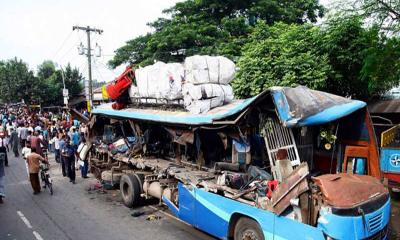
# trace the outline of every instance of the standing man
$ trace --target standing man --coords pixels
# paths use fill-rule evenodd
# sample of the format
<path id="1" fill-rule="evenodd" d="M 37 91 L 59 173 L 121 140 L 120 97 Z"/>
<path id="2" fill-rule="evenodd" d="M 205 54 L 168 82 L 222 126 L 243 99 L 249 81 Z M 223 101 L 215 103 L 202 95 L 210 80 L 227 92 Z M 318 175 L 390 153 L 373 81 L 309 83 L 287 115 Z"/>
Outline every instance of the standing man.
<path id="1" fill-rule="evenodd" d="M 55 133 L 53 138 L 52 140 L 54 145 L 55 159 L 57 163 L 58 163 L 62 162 L 60 160 L 60 143 L 59 134 L 57 133 Z"/>
<path id="2" fill-rule="evenodd" d="M 39 132 L 37 131 L 35 131 L 33 136 L 30 137 L 30 143 L 31 147 L 36 149 L 36 153 L 37 153 L 42 156 L 43 156 L 43 153 L 41 145 L 45 145 L 44 141 L 39 137 Z"/>
<path id="3" fill-rule="evenodd" d="M 71 139 L 72 137 L 72 144 L 75 149 L 75 151 L 76 151 L 80 142 L 80 135 L 77 131 L 75 127 L 73 127 L 72 130 Z"/>
<path id="4" fill-rule="evenodd" d="M 71 127 L 72 131 L 71 137 L 72 141 L 72 145 L 75 151 L 76 152 L 77 152 L 80 141 L 80 135 L 76 128 L 77 127 Z M 79 166 L 78 164 L 77 167 Z M 78 160 L 77 158 L 76 160 Z M 78 171 L 78 168 L 77 169 Z"/>
<path id="5" fill-rule="evenodd" d="M 4 180 L 5 182 L 5 171 L 4 169 L 5 159 L 7 159 L 7 151 L 6 153 L 5 151 L 0 153 L 0 204 L 4 203 L 3 202 L 3 198 L 5 197 L 5 191 L 4 189 L 5 185 Z"/>
<path id="6" fill-rule="evenodd" d="M 19 136 L 21 141 L 21 146 L 25 146 L 26 144 L 27 139 L 28 135 L 28 129 L 26 125 L 25 124 L 23 125 L 22 126 L 20 130 Z"/>
<path id="7" fill-rule="evenodd" d="M 59 133 L 59 137 L 60 141 L 59 140 L 60 157 L 60 161 L 62 169 L 62 174 L 65 178 L 67 175 L 66 170 L 66 166 L 63 155 L 61 154 L 66 144 L 65 139 L 65 135 L 64 135 L 61 133 Z"/>
<path id="8" fill-rule="evenodd" d="M 45 159 L 40 155 L 36 153 L 36 148 L 31 148 L 31 152 L 32 153 L 27 156 L 28 167 L 29 167 L 30 180 L 33 191 L 34 196 L 35 195 L 39 193 L 41 189 L 40 184 L 39 176 L 40 162 L 43 162 L 48 163 L 46 159 Z"/>
<path id="9" fill-rule="evenodd" d="M 69 137 L 66 137 L 66 140 L 64 148 L 62 150 L 62 154 L 64 161 L 67 174 L 70 180 L 74 185 L 75 183 L 75 155 L 76 151 L 74 147 L 71 145 L 71 141 Z"/>
<path id="10" fill-rule="evenodd" d="M 11 146 L 14 153 L 15 158 L 16 157 L 19 157 L 19 142 L 18 135 L 15 129 L 13 128 L 11 128 L 11 134 L 9 142 Z"/>
<path id="11" fill-rule="evenodd" d="M 8 167 L 8 165 L 7 146 L 8 142 L 6 136 L 5 137 L 5 132 L 0 132 L 0 153 L 4 153 L 5 154 L 4 165 L 4 166 Z"/>
<path id="12" fill-rule="evenodd" d="M 25 161 L 27 173 L 28 175 L 28 180 L 30 176 L 29 172 L 29 169 L 27 161 L 27 157 L 31 154 L 31 147 L 29 142 L 26 142 L 22 150 L 22 157 Z"/>

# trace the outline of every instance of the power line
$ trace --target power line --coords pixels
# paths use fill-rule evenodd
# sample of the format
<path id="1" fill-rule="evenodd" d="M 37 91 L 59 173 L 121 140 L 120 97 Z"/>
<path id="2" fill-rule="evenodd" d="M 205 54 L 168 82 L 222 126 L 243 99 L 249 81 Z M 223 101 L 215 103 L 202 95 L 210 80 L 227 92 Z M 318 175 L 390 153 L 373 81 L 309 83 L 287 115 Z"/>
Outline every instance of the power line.
<path id="1" fill-rule="evenodd" d="M 97 65 L 97 61 L 95 59 L 94 63 L 95 69 L 97 73 L 101 79 L 101 81 L 105 81 L 105 79 L 102 75 L 100 70 L 99 69 Z"/>
<path id="2" fill-rule="evenodd" d="M 57 62 L 61 62 L 71 51 L 75 46 L 76 48 L 76 46 L 74 43 L 59 59 L 57 59 Z"/>
<path id="3" fill-rule="evenodd" d="M 71 31 L 63 41 L 62 43 L 57 50 L 54 55 L 53 58 L 54 59 L 62 48 L 67 41 L 72 35 L 73 31 Z"/>

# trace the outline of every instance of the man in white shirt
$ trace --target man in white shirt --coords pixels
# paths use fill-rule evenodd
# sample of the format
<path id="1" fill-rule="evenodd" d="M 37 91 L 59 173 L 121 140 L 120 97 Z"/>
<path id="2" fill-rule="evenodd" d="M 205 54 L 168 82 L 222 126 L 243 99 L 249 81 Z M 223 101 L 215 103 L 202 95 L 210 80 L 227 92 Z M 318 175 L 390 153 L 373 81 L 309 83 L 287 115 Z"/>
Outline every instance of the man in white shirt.
<path id="1" fill-rule="evenodd" d="M 22 150 L 22 156 L 25 161 L 26 168 L 28 176 L 28 180 L 29 178 L 30 180 L 29 175 L 30 177 L 29 172 L 28 162 L 26 160 L 29 154 L 31 154 L 31 150 L 30 143 L 26 142 L 26 143 Z"/>
<path id="2" fill-rule="evenodd" d="M 55 159 L 57 163 L 58 163 L 62 162 L 60 160 L 60 141 L 59 134 L 55 134 L 54 138 L 53 139 L 55 151 Z"/>

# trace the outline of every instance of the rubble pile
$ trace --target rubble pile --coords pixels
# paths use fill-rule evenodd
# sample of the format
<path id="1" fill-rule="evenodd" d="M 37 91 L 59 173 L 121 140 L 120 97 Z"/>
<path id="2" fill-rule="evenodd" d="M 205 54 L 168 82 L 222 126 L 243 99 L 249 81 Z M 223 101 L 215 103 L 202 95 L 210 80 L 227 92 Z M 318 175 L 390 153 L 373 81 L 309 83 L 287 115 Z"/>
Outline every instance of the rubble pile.
<path id="1" fill-rule="evenodd" d="M 184 63 L 172 63 L 156 62 L 155 64 L 133 70 L 129 68 L 117 79 L 106 87 L 109 96 L 116 96 L 110 99 L 117 101 L 113 104 L 113 108 L 118 110 L 125 108 L 129 102 L 136 103 L 169 104 L 176 104 L 182 106 L 191 113 L 196 114 L 205 113 L 211 109 L 231 102 L 234 98 L 233 89 L 229 84 L 233 79 L 235 75 L 235 65 L 232 61 L 225 57 L 219 56 L 204 56 L 196 55 L 185 59 Z M 134 74 L 130 73 L 134 70 Z"/>

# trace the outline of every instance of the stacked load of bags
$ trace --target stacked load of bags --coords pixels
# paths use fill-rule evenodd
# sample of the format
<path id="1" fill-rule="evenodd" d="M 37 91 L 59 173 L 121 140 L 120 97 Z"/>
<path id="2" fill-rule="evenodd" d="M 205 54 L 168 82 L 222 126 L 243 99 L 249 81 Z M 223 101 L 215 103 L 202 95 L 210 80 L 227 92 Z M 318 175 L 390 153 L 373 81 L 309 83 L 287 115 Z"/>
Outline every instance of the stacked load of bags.
<path id="1" fill-rule="evenodd" d="M 195 114 L 204 113 L 211 109 L 231 102 L 234 98 L 232 87 L 229 84 L 233 79 L 235 75 L 235 64 L 227 58 L 220 56 L 198 56 L 187 57 L 183 64 L 158 62 L 152 65 L 134 70 L 134 80 L 131 81 L 137 84 L 131 84 L 129 91 L 130 99 L 155 99 L 173 101 L 183 99 L 185 109 Z"/>
<path id="2" fill-rule="evenodd" d="M 185 59 L 184 65 L 185 75 L 185 82 L 183 85 L 182 90 L 185 108 L 192 113 L 197 114 L 206 112 L 213 108 L 226 104 L 232 101 L 234 97 L 232 88 L 229 84 L 233 79 L 235 75 L 235 64 L 227 58 L 220 56 L 215 57 L 207 56 L 193 56 Z"/>
<path id="3" fill-rule="evenodd" d="M 137 87 L 131 90 L 132 97 L 148 98 L 161 99 L 174 100 L 178 99 L 182 99 L 182 83 L 184 79 L 184 69 L 181 63 L 172 63 L 156 62 L 155 64 L 142 68 L 136 69 L 135 74 Z"/>

